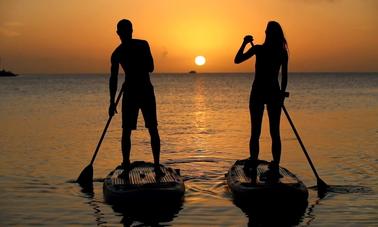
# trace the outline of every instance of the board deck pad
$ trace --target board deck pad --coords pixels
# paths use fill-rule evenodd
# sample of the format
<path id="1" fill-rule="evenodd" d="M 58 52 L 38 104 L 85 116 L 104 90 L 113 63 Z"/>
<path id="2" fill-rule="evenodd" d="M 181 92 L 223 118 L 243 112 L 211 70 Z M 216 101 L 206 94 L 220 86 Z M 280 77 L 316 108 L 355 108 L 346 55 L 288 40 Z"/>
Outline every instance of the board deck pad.
<path id="1" fill-rule="evenodd" d="M 160 203 L 163 201 L 180 202 L 185 192 L 185 186 L 179 170 L 160 165 L 160 169 L 164 174 L 163 176 L 157 177 L 156 176 L 153 163 L 140 161 L 132 162 L 128 173 L 129 173 L 128 178 L 124 178 L 123 174 L 124 170 L 122 166 L 118 166 L 115 170 L 111 171 L 104 180 L 103 189 L 105 201 L 112 204 L 124 204 L 125 200 L 128 204 L 132 204 L 135 202 L 142 205 L 142 201 L 148 204 L 156 202 Z"/>
<path id="2" fill-rule="evenodd" d="M 260 180 L 260 176 L 264 173 L 269 170 L 269 162 L 263 160 L 259 160 L 256 170 L 256 179 L 252 179 L 244 173 L 244 165 L 247 160 L 237 160 L 231 167 L 226 175 L 226 179 L 228 186 L 233 194 L 233 197 L 235 201 L 243 203 L 246 201 L 252 201 L 257 204 L 259 202 L 266 204 L 272 203 L 274 204 L 279 201 L 285 204 L 290 204 L 299 202 L 301 204 L 306 203 L 308 196 L 308 190 L 301 180 L 296 177 L 295 175 L 285 168 L 279 166 L 279 171 L 282 177 L 277 180 Z"/>
<path id="3" fill-rule="evenodd" d="M 112 183 L 114 185 L 140 185 L 153 184 L 170 183 L 174 183 L 178 181 L 176 173 L 173 173 L 173 171 L 164 167 L 160 167 L 162 171 L 165 175 L 163 177 L 157 178 L 156 177 L 155 172 L 153 166 L 136 166 L 129 171 L 129 179 L 127 180 L 119 176 L 123 173 L 124 169 L 120 168 L 116 169 L 111 177 Z"/>
<path id="4" fill-rule="evenodd" d="M 246 175 L 243 169 L 244 165 L 244 161 L 239 163 L 235 163 L 231 171 L 231 174 L 235 174 L 235 176 L 234 176 L 240 183 L 244 184 L 248 184 L 252 183 L 252 181 L 250 177 Z M 298 180 L 296 176 L 284 168 L 280 167 L 279 170 L 280 173 L 283 177 L 278 180 L 280 181 L 276 183 L 290 184 L 297 183 L 298 183 Z M 260 181 L 260 175 L 268 170 L 268 167 L 269 163 L 267 162 L 261 162 L 257 167 L 257 176 L 255 185 L 256 184 L 266 184 L 271 182 Z"/>

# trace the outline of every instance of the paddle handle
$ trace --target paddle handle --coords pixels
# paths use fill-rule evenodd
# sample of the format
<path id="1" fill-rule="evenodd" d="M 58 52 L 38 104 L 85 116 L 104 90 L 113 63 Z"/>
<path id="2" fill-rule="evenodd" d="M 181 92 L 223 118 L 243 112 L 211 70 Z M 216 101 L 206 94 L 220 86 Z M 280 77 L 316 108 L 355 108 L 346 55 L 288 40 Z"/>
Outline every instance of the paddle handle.
<path id="1" fill-rule="evenodd" d="M 95 151 L 91 160 L 90 165 L 94 165 L 93 164 L 98 152 L 104 138 L 107 130 L 111 122 L 112 118 L 115 115 L 110 115 L 108 119 L 104 129 L 102 133 L 101 137 L 98 143 Z M 124 86 L 122 86 L 120 91 L 117 97 L 115 104 L 115 106 L 117 106 L 120 100 L 124 90 Z"/>
<path id="2" fill-rule="evenodd" d="M 282 108 L 292 128 L 303 151 L 304 152 L 307 159 L 318 181 L 320 180 L 320 178 L 316 170 L 308 153 L 302 141 L 300 136 L 295 127 L 293 122 L 290 117 L 289 114 L 284 105 L 282 105 Z M 288 92 L 287 95 L 286 97 L 288 97 Z"/>

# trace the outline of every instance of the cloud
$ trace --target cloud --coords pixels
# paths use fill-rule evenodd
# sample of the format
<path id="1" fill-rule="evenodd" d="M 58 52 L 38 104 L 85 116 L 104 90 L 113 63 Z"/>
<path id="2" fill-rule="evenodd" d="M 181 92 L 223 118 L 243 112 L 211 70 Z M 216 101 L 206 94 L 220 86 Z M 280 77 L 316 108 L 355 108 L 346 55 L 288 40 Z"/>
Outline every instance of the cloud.
<path id="1" fill-rule="evenodd" d="M 22 28 L 23 24 L 19 22 L 5 22 L 0 25 L 0 36 L 7 37 L 16 37 L 21 35 L 22 34 L 18 31 L 17 31 L 21 26 Z"/>
<path id="2" fill-rule="evenodd" d="M 16 37 L 21 35 L 20 33 L 12 30 L 6 29 L 8 28 L 0 27 L 0 34 L 1 36 L 10 37 Z"/>
<path id="3" fill-rule="evenodd" d="M 161 57 L 164 58 L 166 58 L 168 55 L 168 51 L 166 47 L 164 45 L 163 50 L 161 54 Z"/>
<path id="4" fill-rule="evenodd" d="M 14 21 L 10 22 L 4 22 L 3 25 L 9 27 L 19 27 L 23 26 L 23 23 Z"/>

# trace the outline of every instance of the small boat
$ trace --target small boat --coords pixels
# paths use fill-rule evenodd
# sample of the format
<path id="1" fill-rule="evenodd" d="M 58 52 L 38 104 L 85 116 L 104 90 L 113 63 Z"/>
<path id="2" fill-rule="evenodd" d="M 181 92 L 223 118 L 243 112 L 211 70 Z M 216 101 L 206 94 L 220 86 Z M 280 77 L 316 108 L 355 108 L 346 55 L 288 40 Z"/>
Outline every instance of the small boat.
<path id="1" fill-rule="evenodd" d="M 8 71 L 7 71 L 3 69 L 4 70 L 0 70 L 0 77 L 14 77 L 18 75 L 13 73 L 14 72 Z"/>
<path id="2" fill-rule="evenodd" d="M 153 163 L 139 161 L 131 163 L 128 180 L 120 176 L 124 170 L 122 166 L 118 166 L 115 170 L 111 171 L 104 180 L 103 189 L 105 201 L 112 204 L 118 204 L 126 202 L 128 203 L 133 202 L 139 203 L 143 201 L 151 202 L 152 201 L 158 201 L 166 203 L 174 203 L 182 200 L 185 190 L 185 186 L 179 170 L 161 165 L 161 169 L 164 174 L 162 177 L 156 177 Z"/>
<path id="3" fill-rule="evenodd" d="M 267 202 L 271 201 L 275 203 L 281 201 L 284 203 L 307 203 L 308 193 L 307 188 L 302 181 L 295 176 L 295 175 L 285 168 L 279 166 L 279 171 L 282 176 L 279 180 L 274 182 L 270 181 L 264 181 L 260 180 L 260 175 L 268 170 L 269 162 L 260 159 L 257 168 L 257 173 L 256 178 L 253 182 L 250 177 L 246 175 L 243 169 L 246 160 L 238 160 L 229 170 L 226 176 L 227 183 L 233 195 L 234 200 L 237 202 L 246 202 L 250 201 L 257 202 Z"/>

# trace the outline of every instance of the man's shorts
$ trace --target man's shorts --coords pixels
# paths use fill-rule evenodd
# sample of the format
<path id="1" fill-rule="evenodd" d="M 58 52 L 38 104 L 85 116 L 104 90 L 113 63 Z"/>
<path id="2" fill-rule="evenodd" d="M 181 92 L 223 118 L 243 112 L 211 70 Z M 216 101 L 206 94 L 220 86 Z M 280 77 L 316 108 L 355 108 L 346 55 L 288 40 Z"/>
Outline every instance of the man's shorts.
<path id="1" fill-rule="evenodd" d="M 125 88 L 125 90 L 122 102 L 122 126 L 123 128 L 135 130 L 137 127 L 137 121 L 138 117 L 139 109 L 141 109 L 145 123 L 145 127 L 148 128 L 157 127 L 158 123 L 157 122 L 156 103 L 153 86 L 139 90 L 129 89 Z"/>

